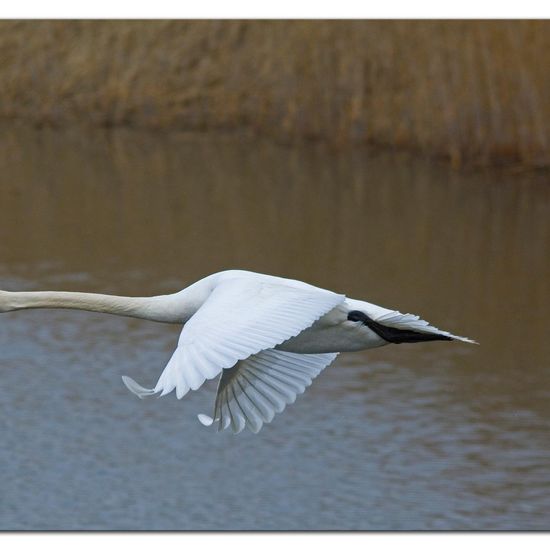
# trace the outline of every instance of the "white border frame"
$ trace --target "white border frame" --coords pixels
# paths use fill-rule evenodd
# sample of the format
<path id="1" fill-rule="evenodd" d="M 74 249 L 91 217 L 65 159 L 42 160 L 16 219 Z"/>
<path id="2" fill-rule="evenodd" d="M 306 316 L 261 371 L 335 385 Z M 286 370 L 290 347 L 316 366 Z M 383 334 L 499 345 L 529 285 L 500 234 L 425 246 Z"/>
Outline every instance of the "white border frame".
<path id="1" fill-rule="evenodd" d="M 370 19 L 398 18 L 402 19 L 475 18 L 485 19 L 490 18 L 550 18 L 550 3 L 543 0 L 525 0 L 519 1 L 501 0 L 446 2 L 431 0 L 401 0 L 383 1 L 353 0 L 281 0 L 266 2 L 255 0 L 156 0 L 152 1 L 110 0 L 95 0 L 91 2 L 78 2 L 66 0 L 28 0 L 24 2 L 3 2 L 0 6 L 0 18 L 66 19 L 71 18 L 128 19 L 174 18 L 195 19 L 207 18 L 216 19 L 343 19 L 363 18 Z"/>

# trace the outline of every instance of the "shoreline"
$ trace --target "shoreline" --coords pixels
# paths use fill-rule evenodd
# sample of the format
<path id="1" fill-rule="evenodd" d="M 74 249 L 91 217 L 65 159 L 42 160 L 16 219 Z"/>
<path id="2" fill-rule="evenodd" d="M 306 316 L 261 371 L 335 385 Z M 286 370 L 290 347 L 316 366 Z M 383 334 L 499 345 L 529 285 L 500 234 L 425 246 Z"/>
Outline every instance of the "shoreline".
<path id="1" fill-rule="evenodd" d="M 338 146 L 320 139 L 287 141 L 241 129 L 220 131 L 212 130 L 196 131 L 177 128 L 155 128 L 130 125 L 106 126 L 95 126 L 83 123 L 60 125 L 30 123 L 25 120 L 0 120 L 0 130 L 4 135 L 5 140 L 11 132 L 17 142 L 23 137 L 50 136 L 54 135 L 61 139 L 84 141 L 93 144 L 104 139 L 122 139 L 131 143 L 142 138 L 148 139 L 156 137 L 160 140 L 210 145 L 215 144 L 243 146 L 253 143 L 262 147 L 271 147 L 285 149 L 297 153 L 319 151 L 335 157 L 342 155 L 395 158 L 407 163 L 427 163 L 452 173 L 463 174 L 476 174 L 531 175 L 537 178 L 545 175 L 549 172 L 550 166 L 527 165 L 507 160 L 491 164 L 464 163 L 454 166 L 446 157 L 405 147 L 388 146 L 377 144 L 367 144 L 349 143 L 344 146 Z"/>
<path id="2" fill-rule="evenodd" d="M 537 168 L 550 167 L 550 86 L 543 53 L 550 50 L 550 21 L 373 21 L 214 21 L 187 20 L 165 21 L 28 21 L 0 21 L 0 82 L 0 120 L 17 120 L 40 126 L 68 126 L 76 123 L 97 127 L 124 127 L 201 132 L 246 132 L 282 143 L 322 141 L 336 148 L 372 146 L 415 151 L 425 156 L 446 159 L 453 167 L 509 164 Z"/>

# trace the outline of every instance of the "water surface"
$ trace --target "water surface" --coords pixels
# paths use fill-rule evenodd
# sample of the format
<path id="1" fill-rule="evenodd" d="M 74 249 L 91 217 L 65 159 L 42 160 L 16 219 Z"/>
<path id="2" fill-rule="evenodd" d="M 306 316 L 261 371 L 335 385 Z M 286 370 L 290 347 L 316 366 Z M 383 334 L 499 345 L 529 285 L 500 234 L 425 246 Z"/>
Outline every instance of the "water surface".
<path id="1" fill-rule="evenodd" d="M 0 160 L 0 287 L 9 290 L 79 290 L 134 295 L 150 295 L 175 291 L 212 272 L 234 267 L 296 278 L 358 298 L 420 314 L 442 328 L 478 339 L 480 346 L 441 342 L 396 346 L 340 356 L 297 401 L 258 434 L 218 434 L 199 425 L 195 413 L 211 411 L 215 383 L 178 401 L 173 396 L 142 402 L 126 391 L 119 377 L 126 373 L 146 385 L 154 384 L 176 343 L 179 327 L 76 311 L 21 311 L 0 316 L 0 529 L 321 529 L 548 529 L 550 525 L 550 341 L 547 332 L 550 303 L 550 189 L 546 175 L 520 172 L 456 173 L 441 165 L 387 153 L 337 152 L 314 146 L 288 148 L 257 142 L 132 132 L 85 133 L 4 129 Z"/>

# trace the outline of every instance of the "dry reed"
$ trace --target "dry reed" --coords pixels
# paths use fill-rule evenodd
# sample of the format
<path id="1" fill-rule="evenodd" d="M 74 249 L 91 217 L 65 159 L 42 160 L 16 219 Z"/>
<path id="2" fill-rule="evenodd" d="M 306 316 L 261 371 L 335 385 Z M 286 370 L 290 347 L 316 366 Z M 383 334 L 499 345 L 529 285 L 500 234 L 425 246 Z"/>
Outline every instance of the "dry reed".
<path id="1" fill-rule="evenodd" d="M 75 122 L 98 125 L 124 125 L 192 130 L 247 130 L 287 140 L 316 138 L 336 144 L 365 143 L 411 149 L 448 158 L 456 165 L 464 163 L 488 164 L 513 162 L 527 166 L 550 166 L 550 86 L 548 64 L 550 48 L 550 21 L 4 21 L 0 23 L 0 116 L 59 126 Z"/>

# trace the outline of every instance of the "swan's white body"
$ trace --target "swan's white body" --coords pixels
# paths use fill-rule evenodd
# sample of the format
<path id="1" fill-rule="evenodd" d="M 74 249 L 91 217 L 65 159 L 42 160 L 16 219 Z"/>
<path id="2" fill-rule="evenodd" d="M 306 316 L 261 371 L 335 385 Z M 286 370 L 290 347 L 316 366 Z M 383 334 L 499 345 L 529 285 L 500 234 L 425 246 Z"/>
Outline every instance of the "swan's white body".
<path id="1" fill-rule="evenodd" d="M 207 426 L 218 420 L 220 429 L 230 426 L 236 434 L 246 426 L 256 432 L 302 392 L 320 372 L 334 360 L 339 352 L 354 351 L 382 346 L 391 343 L 363 322 L 347 318 L 354 312 L 366 316 L 371 325 L 399 333 L 472 342 L 468 339 L 442 331 L 413 315 L 387 309 L 294 280 L 249 272 L 233 270 L 213 274 L 173 295 L 138 298 L 67 292 L 0 292 L 0 312 L 42 307 L 82 309 L 142 318 L 162 322 L 184 324 L 177 347 L 154 388 L 147 390 L 128 377 L 122 377 L 126 386 L 140 398 L 155 394 L 165 395 L 175 390 L 179 400 L 190 390 L 197 390 L 205 381 L 221 374 L 213 418 L 199 414 L 200 421 Z"/>

